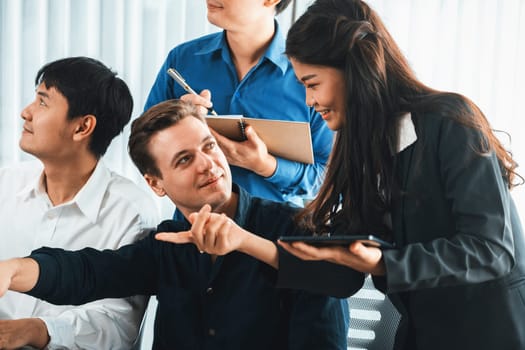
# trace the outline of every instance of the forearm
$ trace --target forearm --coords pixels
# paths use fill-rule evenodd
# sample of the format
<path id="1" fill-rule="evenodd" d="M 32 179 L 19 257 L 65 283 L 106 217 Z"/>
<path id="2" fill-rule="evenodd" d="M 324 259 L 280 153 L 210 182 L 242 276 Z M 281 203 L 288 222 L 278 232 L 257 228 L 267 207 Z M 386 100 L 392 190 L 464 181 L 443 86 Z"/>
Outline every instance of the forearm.
<path id="1" fill-rule="evenodd" d="M 21 348 L 26 346 L 30 346 L 33 348 L 42 349 L 48 344 L 49 338 L 46 326 L 43 321 L 38 318 L 24 318 L 26 319 L 8 320 L 0 320 L 0 348 L 4 349 Z"/>
<path id="2" fill-rule="evenodd" d="M 240 246 L 239 251 L 251 256 L 277 269 L 279 261 L 278 258 L 278 251 L 276 245 L 271 241 L 251 233 L 248 234 L 242 245 Z"/>
<path id="3" fill-rule="evenodd" d="M 2 286 L 0 295 L 3 295 L 7 289 L 19 292 L 27 292 L 35 286 L 39 276 L 39 267 L 36 261 L 30 258 L 15 258 L 0 262 L 0 273 Z"/>
<path id="4" fill-rule="evenodd" d="M 314 164 L 306 164 L 281 158 L 277 158 L 277 166 L 274 173 L 270 177 L 266 177 L 265 179 L 287 193 L 306 197 L 307 198 L 313 198 L 317 192 L 320 184 L 319 180 L 323 175 L 325 167 L 325 163 L 319 162 L 316 161 Z"/>

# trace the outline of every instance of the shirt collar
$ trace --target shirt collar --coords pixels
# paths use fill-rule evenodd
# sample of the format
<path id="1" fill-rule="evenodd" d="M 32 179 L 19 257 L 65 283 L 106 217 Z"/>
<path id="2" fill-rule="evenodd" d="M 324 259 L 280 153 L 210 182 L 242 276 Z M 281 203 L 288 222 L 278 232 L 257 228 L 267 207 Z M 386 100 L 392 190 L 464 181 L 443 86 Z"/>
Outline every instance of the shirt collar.
<path id="1" fill-rule="evenodd" d="M 79 208 L 93 223 L 97 222 L 98 217 L 106 191 L 111 179 L 111 171 L 99 160 L 94 171 L 86 183 L 77 194 L 73 200 Z"/>
<path id="2" fill-rule="evenodd" d="M 71 201 L 63 204 L 75 204 L 92 223 L 96 223 L 98 218 L 104 196 L 111 179 L 111 172 L 103 165 L 102 161 L 99 161 L 89 179 Z M 42 196 L 49 200 L 44 184 L 44 173 L 42 169 L 40 176 L 30 183 L 19 192 L 19 195 L 25 200 L 32 196 Z"/>
<path id="3" fill-rule="evenodd" d="M 247 215 L 249 209 L 249 205 L 251 202 L 251 195 L 245 190 L 241 187 L 234 183 L 232 185 L 232 191 L 238 193 L 238 198 L 237 209 L 234 218 L 234 220 L 238 226 L 242 227 L 246 227 L 246 223 Z"/>
<path id="4" fill-rule="evenodd" d="M 43 182 L 44 175 L 43 171 L 43 167 L 41 165 L 40 176 L 36 177 L 33 181 L 28 181 L 27 185 L 20 190 L 17 195 L 21 197 L 24 200 L 28 200 L 32 196 L 44 195 L 47 196 Z"/>
<path id="5" fill-rule="evenodd" d="M 289 66 L 289 62 L 285 54 L 285 42 L 284 37 L 277 21 L 275 21 L 275 34 L 273 39 L 265 53 L 264 57 L 275 64 L 276 66 L 280 68 L 283 74 L 285 73 Z"/>
<path id="6" fill-rule="evenodd" d="M 277 21 L 275 21 L 275 33 L 273 38 L 263 57 L 274 63 L 276 66 L 280 68 L 283 74 L 287 71 L 289 62 L 284 53 L 285 51 L 285 42 L 284 37 Z M 222 31 L 222 35 L 217 35 L 204 46 L 195 52 L 196 55 L 203 55 L 218 51 L 222 52 L 223 57 L 230 55 L 226 39 L 226 31 Z"/>
<path id="7" fill-rule="evenodd" d="M 398 124 L 399 132 L 398 146 L 397 146 L 396 153 L 399 153 L 411 145 L 416 142 L 417 138 L 417 134 L 416 134 L 414 125 L 411 117 L 411 113 L 407 113 L 400 117 Z"/>

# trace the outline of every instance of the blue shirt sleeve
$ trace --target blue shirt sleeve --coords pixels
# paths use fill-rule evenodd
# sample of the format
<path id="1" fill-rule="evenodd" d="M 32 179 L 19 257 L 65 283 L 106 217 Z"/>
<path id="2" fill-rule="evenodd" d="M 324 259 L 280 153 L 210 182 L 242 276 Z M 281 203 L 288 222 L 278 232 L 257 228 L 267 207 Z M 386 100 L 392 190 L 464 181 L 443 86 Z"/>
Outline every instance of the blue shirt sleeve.
<path id="1" fill-rule="evenodd" d="M 283 192 L 288 193 L 309 199 L 314 198 L 322 182 L 323 173 L 330 154 L 333 141 L 333 133 L 329 130 L 319 114 L 312 109 L 311 112 L 311 123 L 310 123 L 312 138 L 312 146 L 314 153 L 314 164 L 308 164 L 300 163 L 277 157 L 277 167 L 275 173 L 266 179 L 282 189 Z"/>

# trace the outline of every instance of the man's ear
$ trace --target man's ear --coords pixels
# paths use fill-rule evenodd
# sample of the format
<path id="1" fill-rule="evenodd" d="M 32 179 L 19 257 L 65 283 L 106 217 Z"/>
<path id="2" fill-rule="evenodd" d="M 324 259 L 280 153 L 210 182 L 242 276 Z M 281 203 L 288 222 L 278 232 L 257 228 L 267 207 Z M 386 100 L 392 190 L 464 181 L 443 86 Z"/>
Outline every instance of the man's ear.
<path id="1" fill-rule="evenodd" d="M 94 115 L 89 114 L 81 117 L 78 117 L 75 121 L 74 140 L 80 140 L 89 137 L 94 131 L 97 121 Z"/>
<path id="2" fill-rule="evenodd" d="M 145 173 L 144 178 L 149 186 L 154 192 L 154 193 L 160 197 L 166 196 L 166 192 L 163 187 L 163 183 L 162 179 L 161 179 L 156 176 L 146 174 Z"/>

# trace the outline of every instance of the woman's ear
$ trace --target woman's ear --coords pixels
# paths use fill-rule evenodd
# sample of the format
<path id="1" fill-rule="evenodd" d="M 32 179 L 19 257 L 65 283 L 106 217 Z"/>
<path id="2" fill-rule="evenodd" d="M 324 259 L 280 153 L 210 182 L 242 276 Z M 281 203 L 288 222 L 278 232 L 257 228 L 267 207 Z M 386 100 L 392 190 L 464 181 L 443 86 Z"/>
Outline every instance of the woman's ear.
<path id="1" fill-rule="evenodd" d="M 89 137 L 93 133 L 96 126 L 97 121 L 94 115 L 89 114 L 84 116 L 76 118 L 75 123 L 76 123 L 74 131 L 74 140 L 80 140 Z"/>
<path id="2" fill-rule="evenodd" d="M 275 6 L 282 0 L 265 0 L 264 5 L 267 7 Z"/>
<path id="3" fill-rule="evenodd" d="M 146 174 L 145 173 L 144 178 L 149 186 L 154 192 L 157 196 L 162 197 L 166 195 L 166 192 L 163 187 L 163 183 L 162 179 L 161 179 L 156 176 Z"/>

